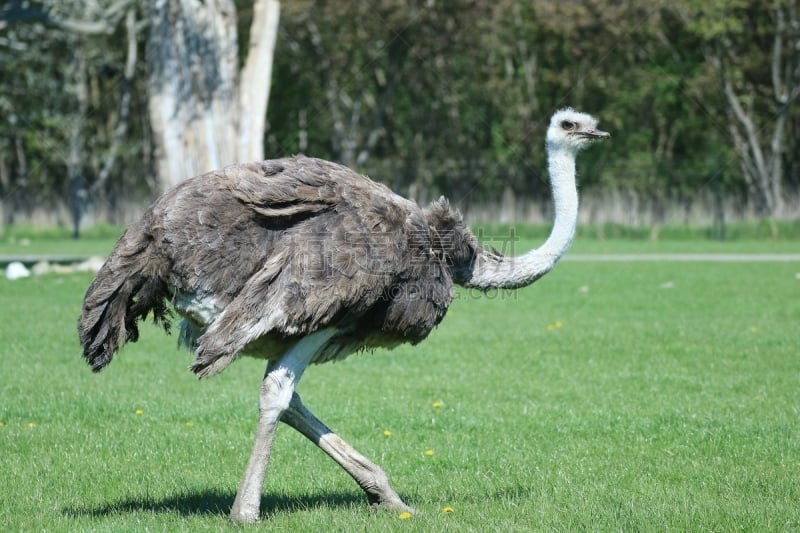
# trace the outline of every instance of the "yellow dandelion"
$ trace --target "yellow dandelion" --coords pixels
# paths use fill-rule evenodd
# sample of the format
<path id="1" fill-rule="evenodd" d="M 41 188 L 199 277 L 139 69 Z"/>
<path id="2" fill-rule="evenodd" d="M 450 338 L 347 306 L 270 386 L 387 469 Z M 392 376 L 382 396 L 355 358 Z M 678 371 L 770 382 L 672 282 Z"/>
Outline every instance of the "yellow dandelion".
<path id="1" fill-rule="evenodd" d="M 412 516 L 411 512 L 405 511 L 399 514 L 399 518 L 402 520 L 407 520 L 411 518 Z"/>
<path id="2" fill-rule="evenodd" d="M 434 455 L 434 451 L 431 449 L 429 449 L 424 452 L 424 455 L 430 457 Z"/>
<path id="3" fill-rule="evenodd" d="M 449 514 L 453 513 L 454 511 L 454 509 L 452 507 L 446 506 L 443 508 L 443 512 Z"/>
<path id="4" fill-rule="evenodd" d="M 756 326 L 751 326 L 750 329 L 751 333 L 757 333 L 758 331 L 758 327 Z"/>
<path id="5" fill-rule="evenodd" d="M 27 424 L 27 428 L 30 429 L 32 429 L 36 427 L 36 423 L 30 422 Z"/>
<path id="6" fill-rule="evenodd" d="M 144 411 L 143 409 L 139 408 L 138 407 L 135 411 L 135 415 L 139 416 L 142 415 L 143 415 Z"/>
<path id="7" fill-rule="evenodd" d="M 390 437 L 392 434 L 392 432 L 390 430 L 386 429 L 383 431 L 383 435 L 386 437 Z"/>
<path id="8" fill-rule="evenodd" d="M 556 321 L 554 325 L 556 329 L 561 329 L 563 327 L 563 323 L 560 321 Z"/>
<path id="9" fill-rule="evenodd" d="M 437 400 L 432 403 L 432 407 L 438 409 L 442 407 L 444 405 L 442 401 Z"/>
<path id="10" fill-rule="evenodd" d="M 554 324 L 548 324 L 546 328 L 547 328 L 547 331 L 554 331 L 555 327 Z"/>
<path id="11" fill-rule="evenodd" d="M 191 421 L 187 421 L 186 423 L 185 421 L 185 426 L 188 427 L 193 427 L 194 425 L 195 424 Z"/>
<path id="12" fill-rule="evenodd" d="M 5 423 L 4 425 L 4 422 L 0 421 L 0 428 L 4 427 Z"/>

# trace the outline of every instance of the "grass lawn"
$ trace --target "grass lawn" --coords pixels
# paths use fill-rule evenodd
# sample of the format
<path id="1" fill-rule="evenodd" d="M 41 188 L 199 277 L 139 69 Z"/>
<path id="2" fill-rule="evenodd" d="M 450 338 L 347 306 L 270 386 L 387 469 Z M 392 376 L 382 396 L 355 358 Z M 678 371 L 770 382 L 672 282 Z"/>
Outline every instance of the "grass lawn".
<path id="1" fill-rule="evenodd" d="M 782 231 L 778 239 L 768 238 L 757 222 L 733 227 L 729 239 L 724 241 L 715 241 L 701 236 L 711 230 L 694 228 L 674 228 L 665 232 L 657 240 L 650 239 L 647 230 L 627 230 L 631 235 L 621 238 L 601 238 L 602 232 L 593 227 L 579 227 L 570 253 L 800 253 L 800 222 L 790 223 L 782 223 Z M 104 256 L 108 253 L 125 228 L 110 226 L 99 226 L 86 231 L 79 240 L 69 239 L 69 230 L 65 228 L 42 230 L 19 228 L 0 233 L 0 258 L 7 257 L 37 255 L 89 255 Z M 477 225 L 473 229 L 482 241 L 508 253 L 520 253 L 536 246 L 544 240 L 551 229 L 550 225 Z"/>
<path id="2" fill-rule="evenodd" d="M 284 531 L 798 531 L 800 519 L 800 263 L 614 263 L 566 261 L 529 289 L 480 296 L 463 290 L 442 325 L 422 345 L 352 357 L 345 362 L 310 368 L 299 387 L 307 406 L 359 450 L 385 468 L 396 489 L 419 513 L 405 521 L 395 513 L 371 513 L 357 485 L 318 449 L 284 426 L 278 434 L 262 498 L 263 523 L 253 529 Z M 217 378 L 199 382 L 186 370 L 191 358 L 154 327 L 143 326 L 141 342 L 127 346 L 104 373 L 93 375 L 80 357 L 75 328 L 81 297 L 91 277 L 77 274 L 0 282 L 0 358 L 4 365 L 0 377 L 0 522 L 7 531 L 187 531 L 236 529 L 225 518 L 251 447 L 262 363 L 244 358 Z M 630 245 L 607 242 L 605 251 L 631 252 Z"/>
<path id="3" fill-rule="evenodd" d="M 116 238 L 104 236 L 104 237 L 84 238 L 77 240 L 65 239 L 29 238 L 0 240 L 0 256 L 17 257 L 34 255 L 61 256 L 83 255 L 88 256 L 106 256 L 113 248 Z M 121 235 L 122 229 L 117 236 Z"/>

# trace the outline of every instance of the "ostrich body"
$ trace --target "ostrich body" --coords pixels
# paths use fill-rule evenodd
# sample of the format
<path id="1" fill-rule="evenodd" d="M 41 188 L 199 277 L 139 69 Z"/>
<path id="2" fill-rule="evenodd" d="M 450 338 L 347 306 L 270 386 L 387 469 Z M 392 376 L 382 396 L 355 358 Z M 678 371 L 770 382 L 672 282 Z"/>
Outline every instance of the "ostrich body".
<path id="1" fill-rule="evenodd" d="M 122 344 L 138 339 L 137 322 L 152 312 L 155 321 L 168 328 L 168 302 L 183 318 L 179 340 L 195 352 L 191 370 L 200 378 L 223 371 L 239 354 L 268 360 L 260 390 L 258 421 L 254 446 L 231 511 L 233 520 L 247 523 L 259 519 L 261 491 L 276 427 L 281 420 L 310 439 L 351 475 L 366 493 L 371 505 L 410 511 L 390 485 L 385 472 L 337 436 L 305 407 L 294 389 L 309 364 L 341 359 L 356 351 L 421 342 L 443 318 L 454 296 L 454 284 L 483 289 L 527 286 L 550 270 L 568 247 L 574 234 L 578 203 L 575 181 L 575 155 L 592 140 L 608 136 L 591 116 L 566 109 L 554 114 L 547 132 L 548 161 L 556 214 L 552 233 L 541 247 L 514 259 L 484 249 L 443 197 L 425 209 L 339 164 L 301 156 L 231 166 L 187 180 L 165 193 L 124 233 L 86 292 L 78 327 L 84 356 L 95 372 L 105 367 Z"/>

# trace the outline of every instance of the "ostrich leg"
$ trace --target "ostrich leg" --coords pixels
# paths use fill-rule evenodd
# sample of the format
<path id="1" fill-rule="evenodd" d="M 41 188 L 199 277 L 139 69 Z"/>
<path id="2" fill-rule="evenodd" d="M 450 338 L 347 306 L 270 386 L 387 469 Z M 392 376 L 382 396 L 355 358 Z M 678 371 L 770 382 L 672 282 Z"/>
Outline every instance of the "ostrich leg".
<path id="1" fill-rule="evenodd" d="M 238 489 L 230 514 L 231 519 L 237 522 L 256 522 L 260 516 L 261 491 L 277 426 L 284 411 L 289 407 L 295 388 L 305 369 L 319 351 L 336 331 L 333 330 L 321 330 L 301 339 L 279 359 L 269 363 L 260 387 L 259 406 L 259 417 L 255 435 L 255 440 L 248 463 Z"/>
<path id="2" fill-rule="evenodd" d="M 365 492 L 371 505 L 376 507 L 410 512 L 414 510 L 405 504 L 391 486 L 387 476 L 382 468 L 367 459 L 332 431 L 309 411 L 303 404 L 298 394 L 294 393 L 288 408 L 283 413 L 281 420 L 302 434 L 313 442 L 335 461 L 354 479 Z"/>

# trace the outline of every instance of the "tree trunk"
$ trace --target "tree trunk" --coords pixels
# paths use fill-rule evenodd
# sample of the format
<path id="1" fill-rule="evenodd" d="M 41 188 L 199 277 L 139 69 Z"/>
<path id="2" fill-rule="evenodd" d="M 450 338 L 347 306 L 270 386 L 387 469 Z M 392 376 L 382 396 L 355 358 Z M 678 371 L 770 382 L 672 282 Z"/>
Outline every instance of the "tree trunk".
<path id="1" fill-rule="evenodd" d="M 280 3 L 275 0 L 261 0 L 256 2 L 253 8 L 253 19 L 251 27 L 247 57 L 241 73 L 241 82 L 238 89 L 239 95 L 238 151 L 237 156 L 239 161 L 259 160 L 264 158 L 263 144 L 265 128 L 267 107 L 269 98 L 272 67 L 280 13 Z"/>
<path id="2" fill-rule="evenodd" d="M 111 144 L 105 157 L 97 178 L 90 188 L 90 194 L 104 187 L 110 176 L 127 131 L 130 113 L 131 93 L 137 58 L 136 22 L 135 11 L 131 8 L 126 13 L 125 21 L 127 40 L 126 60 L 121 87 L 121 94 L 119 110 L 119 117 L 111 140 Z"/>
<path id="3" fill-rule="evenodd" d="M 257 0 L 254 6 L 254 16 L 249 49 L 243 70 L 239 73 L 235 8 L 233 0 L 154 0 L 150 13 L 150 33 L 147 50 L 149 74 L 148 82 L 150 117 L 156 151 L 156 163 L 160 188 L 166 189 L 189 177 L 239 161 L 263 158 L 263 144 L 265 117 L 280 4 L 274 0 Z"/>
<path id="4" fill-rule="evenodd" d="M 69 182 L 70 205 L 73 230 L 72 236 L 76 240 L 80 235 L 80 225 L 87 197 L 86 180 L 84 174 L 85 167 L 84 154 L 84 118 L 87 114 L 89 106 L 88 97 L 87 65 L 85 59 L 77 51 L 74 63 L 75 68 L 74 73 L 75 79 L 73 88 L 78 105 L 78 111 L 72 118 L 70 134 L 70 145 L 67 166 Z"/>
<path id="5" fill-rule="evenodd" d="M 730 58 L 735 56 L 732 45 L 722 38 L 718 40 L 718 50 L 715 62 L 720 70 L 721 84 L 731 118 L 729 126 L 734 145 L 740 159 L 740 164 L 757 211 L 762 216 L 773 217 L 782 215 L 785 208 L 783 189 L 784 172 L 783 161 L 787 137 L 786 124 L 792 110 L 791 106 L 800 94 L 800 50 L 797 46 L 800 25 L 796 5 L 792 2 L 788 5 L 775 8 L 775 27 L 770 65 L 772 98 L 769 103 L 771 123 L 757 123 L 758 114 L 755 110 L 754 99 L 761 97 L 753 87 L 734 88 L 735 77 L 731 71 Z M 763 139 L 769 134 L 769 141 Z"/>

